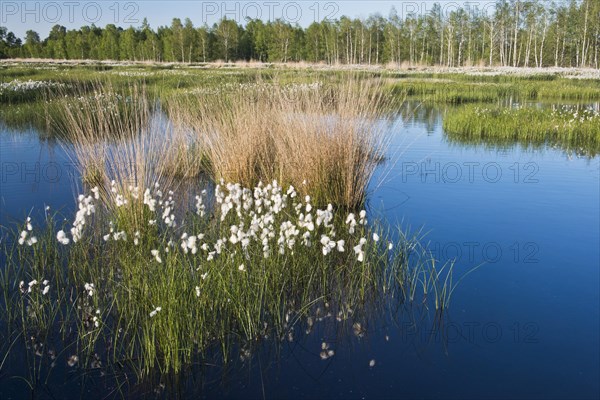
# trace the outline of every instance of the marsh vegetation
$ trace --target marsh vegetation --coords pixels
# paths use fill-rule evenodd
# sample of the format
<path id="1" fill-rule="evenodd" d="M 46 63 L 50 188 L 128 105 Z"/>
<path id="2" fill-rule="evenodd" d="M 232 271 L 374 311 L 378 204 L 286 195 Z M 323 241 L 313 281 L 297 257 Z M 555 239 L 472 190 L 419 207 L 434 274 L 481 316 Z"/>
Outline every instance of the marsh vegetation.
<path id="1" fill-rule="evenodd" d="M 600 115 L 597 109 L 592 107 L 578 106 L 545 107 L 541 108 L 516 106 L 512 108 L 468 106 L 460 108 L 449 113 L 444 120 L 444 128 L 450 140 L 462 142 L 483 143 L 506 145 L 521 143 L 527 146 L 556 146 L 568 151 L 595 157 L 600 150 Z"/>
<path id="2" fill-rule="evenodd" d="M 600 150 L 599 110 L 581 105 L 566 107 L 514 107 L 515 102 L 530 100 L 561 100 L 594 101 L 600 97 L 598 82 L 543 76 L 463 77 L 455 74 L 409 75 L 376 72 L 162 69 L 69 67 L 68 78 L 63 70 L 8 69 L 0 94 L 2 124 L 15 127 L 33 126 L 62 144 L 80 170 L 84 192 L 78 195 L 74 215 L 48 210 L 40 221 L 28 218 L 2 231 L 0 281 L 2 296 L 0 303 L 0 369 L 9 367 L 20 350 L 27 354 L 24 380 L 33 391 L 41 388 L 60 362 L 63 367 L 106 371 L 125 370 L 139 382 L 161 374 L 182 373 L 194 363 L 217 355 L 218 363 L 227 364 L 234 357 L 249 358 L 258 343 L 292 341 L 300 331 L 309 334 L 318 321 L 335 320 L 362 338 L 370 321 L 403 308 L 425 307 L 436 321 L 443 319 L 459 282 L 471 271 L 455 276 L 452 263 L 440 264 L 417 235 L 378 219 L 368 206 L 376 170 L 397 161 L 389 150 L 391 117 L 398 111 L 398 103 L 408 98 L 444 109 L 444 126 L 449 140 L 464 143 L 554 145 L 593 156 Z M 330 343 L 316 350 L 323 361 L 336 355 Z"/>

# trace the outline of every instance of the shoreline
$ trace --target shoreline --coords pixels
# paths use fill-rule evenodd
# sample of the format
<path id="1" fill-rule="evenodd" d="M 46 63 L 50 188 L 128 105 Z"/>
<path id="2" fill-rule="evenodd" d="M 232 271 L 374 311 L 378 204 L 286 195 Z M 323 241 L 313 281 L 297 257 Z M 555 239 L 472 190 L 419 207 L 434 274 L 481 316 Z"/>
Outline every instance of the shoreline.
<path id="1" fill-rule="evenodd" d="M 332 64 L 301 62 L 275 63 L 267 63 L 251 61 L 191 63 L 174 62 L 94 60 L 89 59 L 81 60 L 53 59 L 18 59 L 0 59 L 0 67 L 36 65 L 77 66 L 87 66 L 100 65 L 114 67 L 157 67 L 195 69 L 279 69 L 335 71 L 399 72 L 418 75 L 427 73 L 444 74 L 463 74 L 475 76 L 502 76 L 508 75 L 521 76 L 558 75 L 566 78 L 579 79 L 600 79 L 600 69 L 574 67 L 570 68 L 564 67 L 546 67 L 538 68 L 530 67 L 474 66 L 454 67 L 414 65 L 416 66 L 389 64 L 384 65 L 364 64 Z"/>

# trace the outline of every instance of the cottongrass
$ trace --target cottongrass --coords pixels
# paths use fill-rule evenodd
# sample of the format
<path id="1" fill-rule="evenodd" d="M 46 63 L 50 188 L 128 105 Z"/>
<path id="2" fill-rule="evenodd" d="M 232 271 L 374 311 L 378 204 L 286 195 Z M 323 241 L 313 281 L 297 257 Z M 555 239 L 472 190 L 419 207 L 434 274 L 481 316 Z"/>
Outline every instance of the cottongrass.
<path id="1" fill-rule="evenodd" d="M 12 240 L 5 243 L 6 266 L 0 273 L 3 297 L 1 315 L 7 326 L 14 326 L 10 340 L 32 337 L 51 342 L 61 337 L 66 343 L 62 354 L 75 354 L 67 364 L 86 368 L 100 364 L 99 353 L 106 364 L 125 364 L 139 377 L 147 377 L 155 370 L 177 372 L 218 346 L 226 363 L 234 345 L 269 338 L 293 340 L 290 328 L 304 320 L 309 331 L 315 323 L 332 317 L 343 321 L 381 311 L 387 302 L 416 302 L 432 293 L 432 309 L 446 310 L 453 287 L 410 239 L 384 234 L 384 229 L 368 220 L 366 211 L 361 209 L 370 177 L 387 144 L 378 110 L 384 100 L 374 84 L 352 82 L 337 88 L 299 87 L 298 101 L 283 103 L 283 92 L 263 93 L 256 100 L 223 98 L 216 100 L 217 115 L 209 114 L 209 106 L 201 102 L 197 118 L 171 112 L 175 125 L 161 118 L 142 87 L 131 87 L 125 94 L 114 94 L 104 85 L 101 92 L 64 105 L 61 121 L 64 135 L 69 136 L 89 191 L 77 197 L 76 215 L 65 222 L 60 218 L 49 218 L 40 230 L 28 219 Z M 206 154 L 208 166 L 218 185 L 195 196 L 178 192 L 179 178 L 197 176 L 197 154 Z M 49 283 L 23 292 L 20 281 Z M 181 151 L 190 156 L 190 167 L 170 155 Z M 106 98 L 117 99 L 117 107 L 106 106 Z M 327 358 L 333 356 L 333 349 L 325 349 Z M 224 183 L 229 176 L 239 183 Z"/>
<path id="2" fill-rule="evenodd" d="M 33 115 L 13 116 L 12 113 L 27 109 L 31 109 L 36 110 L 36 105 L 48 98 L 62 92 L 67 93 L 70 89 L 71 85 L 67 83 L 58 82 L 50 80 L 31 80 L 24 81 L 17 79 L 7 82 L 0 82 L 0 104 L 9 109 L 2 113 L 3 118 L 10 122 L 21 122 L 30 123 L 32 119 L 35 119 Z M 18 107 L 18 105 L 24 106 L 26 107 Z"/>
<path id="3" fill-rule="evenodd" d="M 415 244 L 391 238 L 369 220 L 365 211 L 353 215 L 331 206 L 317 207 L 310 196 L 301 196 L 293 186 L 285 188 L 274 182 L 249 188 L 242 185 L 218 183 L 212 197 L 203 191 L 187 210 L 176 210 L 175 194 L 154 185 L 145 192 L 143 203 L 145 223 L 133 225 L 114 211 L 127 206 L 121 200 L 140 190 L 127 188 L 125 192 L 100 188 L 80 197 L 79 211 L 67 224 L 49 216 L 41 230 L 27 220 L 23 229 L 39 239 L 30 246 L 18 243 L 19 233 L 3 248 L 7 263 L 0 275 L 3 296 L 1 317 L 6 326 L 13 326 L 11 339 L 34 337 L 55 343 L 57 338 L 70 339 L 63 353 L 78 356 L 77 364 L 86 368 L 99 363 L 98 353 L 106 363 L 126 363 L 141 379 L 156 370 L 178 372 L 212 348 L 220 348 L 226 363 L 234 343 L 274 338 L 294 340 L 290 328 L 304 320 L 309 331 L 316 322 L 335 316 L 339 321 L 371 315 L 388 303 L 418 301 L 417 292 L 438 293 L 431 286 L 442 285 L 444 277 L 430 273 L 429 259 L 414 252 Z M 331 358 L 335 351 L 327 346 L 322 357 Z M 109 197 L 96 197 L 94 193 L 107 193 Z"/>
<path id="4" fill-rule="evenodd" d="M 47 89 L 52 88 L 62 88 L 66 86 L 66 84 L 58 82 L 48 81 L 33 81 L 35 80 L 21 81 L 17 79 L 9 82 L 0 83 L 0 96 L 5 92 L 22 92 L 35 91 Z"/>

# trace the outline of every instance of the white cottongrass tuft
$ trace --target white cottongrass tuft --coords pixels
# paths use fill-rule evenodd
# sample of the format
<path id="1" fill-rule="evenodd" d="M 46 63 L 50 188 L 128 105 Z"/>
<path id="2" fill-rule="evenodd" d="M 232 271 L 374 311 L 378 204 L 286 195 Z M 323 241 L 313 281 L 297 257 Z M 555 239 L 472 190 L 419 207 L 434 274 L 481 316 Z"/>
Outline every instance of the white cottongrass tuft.
<path id="1" fill-rule="evenodd" d="M 93 283 L 85 283 L 84 288 L 87 293 L 90 297 L 94 295 L 96 289 Z"/>
<path id="2" fill-rule="evenodd" d="M 359 242 L 359 244 L 354 247 L 354 251 L 357 256 L 357 260 L 360 262 L 363 262 L 364 260 L 364 252 L 362 248 L 367 241 L 366 238 L 361 238 Z"/>
<path id="3" fill-rule="evenodd" d="M 34 279 L 28 283 L 28 293 L 31 293 L 33 289 L 33 287 L 39 283 L 38 281 Z"/>
<path id="4" fill-rule="evenodd" d="M 149 313 L 150 318 L 152 318 L 158 313 L 162 310 L 162 307 L 156 307 L 154 310 Z"/>
<path id="5" fill-rule="evenodd" d="M 65 231 L 61 230 L 57 233 L 56 237 L 59 243 L 60 243 L 63 245 L 67 245 L 70 243 L 70 239 L 66 237 Z"/>
<path id="6" fill-rule="evenodd" d="M 37 243 L 37 237 L 33 236 L 30 236 L 29 233 L 32 229 L 30 222 L 29 223 L 30 219 L 28 216 L 27 226 L 27 230 L 23 230 L 20 234 L 20 236 L 18 240 L 19 245 L 22 245 L 27 244 L 27 246 L 31 246 Z"/>
<path id="7" fill-rule="evenodd" d="M 162 263 L 162 259 L 161 258 L 158 250 L 154 249 L 152 251 L 151 249 L 151 254 L 155 259 L 158 263 Z"/>

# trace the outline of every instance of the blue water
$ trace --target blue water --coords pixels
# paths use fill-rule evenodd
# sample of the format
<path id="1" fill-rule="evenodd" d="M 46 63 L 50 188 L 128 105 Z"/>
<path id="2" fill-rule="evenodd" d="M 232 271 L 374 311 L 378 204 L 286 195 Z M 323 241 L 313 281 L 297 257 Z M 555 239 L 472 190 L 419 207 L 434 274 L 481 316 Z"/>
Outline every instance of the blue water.
<path id="1" fill-rule="evenodd" d="M 70 218 L 69 212 L 73 208 L 80 184 L 80 180 L 74 160 L 67 151 L 68 145 L 63 145 L 55 140 L 40 140 L 39 133 L 32 129 L 20 130 L 11 130 L 0 126 L 0 225 L 10 226 L 15 223 L 22 223 L 27 215 L 31 215 L 34 219 L 43 217 L 46 206 L 50 207 L 52 211 L 60 211 Z"/>
<path id="2" fill-rule="evenodd" d="M 362 339 L 351 334 L 351 327 L 337 329 L 326 324 L 318 325 L 311 334 L 303 336 L 299 327 L 295 341 L 286 343 L 277 351 L 267 345 L 260 348 L 249 363 L 229 367 L 226 374 L 216 367 L 206 373 L 202 380 L 199 372 L 185 379 L 181 394 L 191 396 L 240 398 L 255 397 L 362 398 L 514 398 L 533 397 L 556 398 L 598 398 L 600 369 L 600 158 L 580 158 L 552 148 L 531 149 L 520 145 L 499 149 L 481 145 L 464 146 L 451 143 L 444 136 L 441 113 L 432 112 L 409 119 L 398 118 L 394 127 L 388 162 L 380 167 L 373 180 L 369 205 L 372 213 L 415 232 L 421 228 L 432 254 L 441 261 L 455 260 L 455 277 L 479 267 L 463 279 L 451 298 L 450 311 L 436 330 L 433 312 L 406 310 L 374 321 Z M 71 209 L 74 201 L 73 188 L 77 186 L 68 155 L 59 143 L 38 140 L 36 132 L 0 132 L 2 175 L 0 199 L 0 225 L 22 220 L 33 208 Z M 336 355 L 325 362 L 318 357 L 322 341 L 331 343 Z M 62 172 L 57 180 L 48 163 L 56 163 Z M 33 169 L 40 162 L 40 174 L 20 174 Z M 59 389 L 56 397 L 67 396 Z"/>
<path id="3" fill-rule="evenodd" d="M 466 332 L 473 322 L 474 340 L 466 340 L 450 346 L 448 358 L 441 359 L 439 365 L 421 370 L 432 392 L 425 392 L 426 396 L 479 397 L 485 393 L 494 397 L 598 397 L 599 366 L 600 174 L 599 159 L 572 158 L 559 150 L 533 150 L 516 146 L 509 150 L 487 150 L 482 147 L 448 146 L 438 119 L 431 135 L 426 133 L 421 122 L 408 123 L 395 137 L 394 145 L 400 147 L 410 142 L 387 181 L 375 195 L 385 203 L 391 198 L 403 199 L 402 205 L 385 212 L 389 220 L 402 220 L 414 227 L 424 225 L 429 231 L 428 238 L 436 254 L 441 257 L 455 257 L 460 268 L 467 269 L 472 265 L 484 264 L 461 283 L 451 303 L 451 320 Z M 501 332 L 501 338 L 493 344 L 495 331 Z"/>

